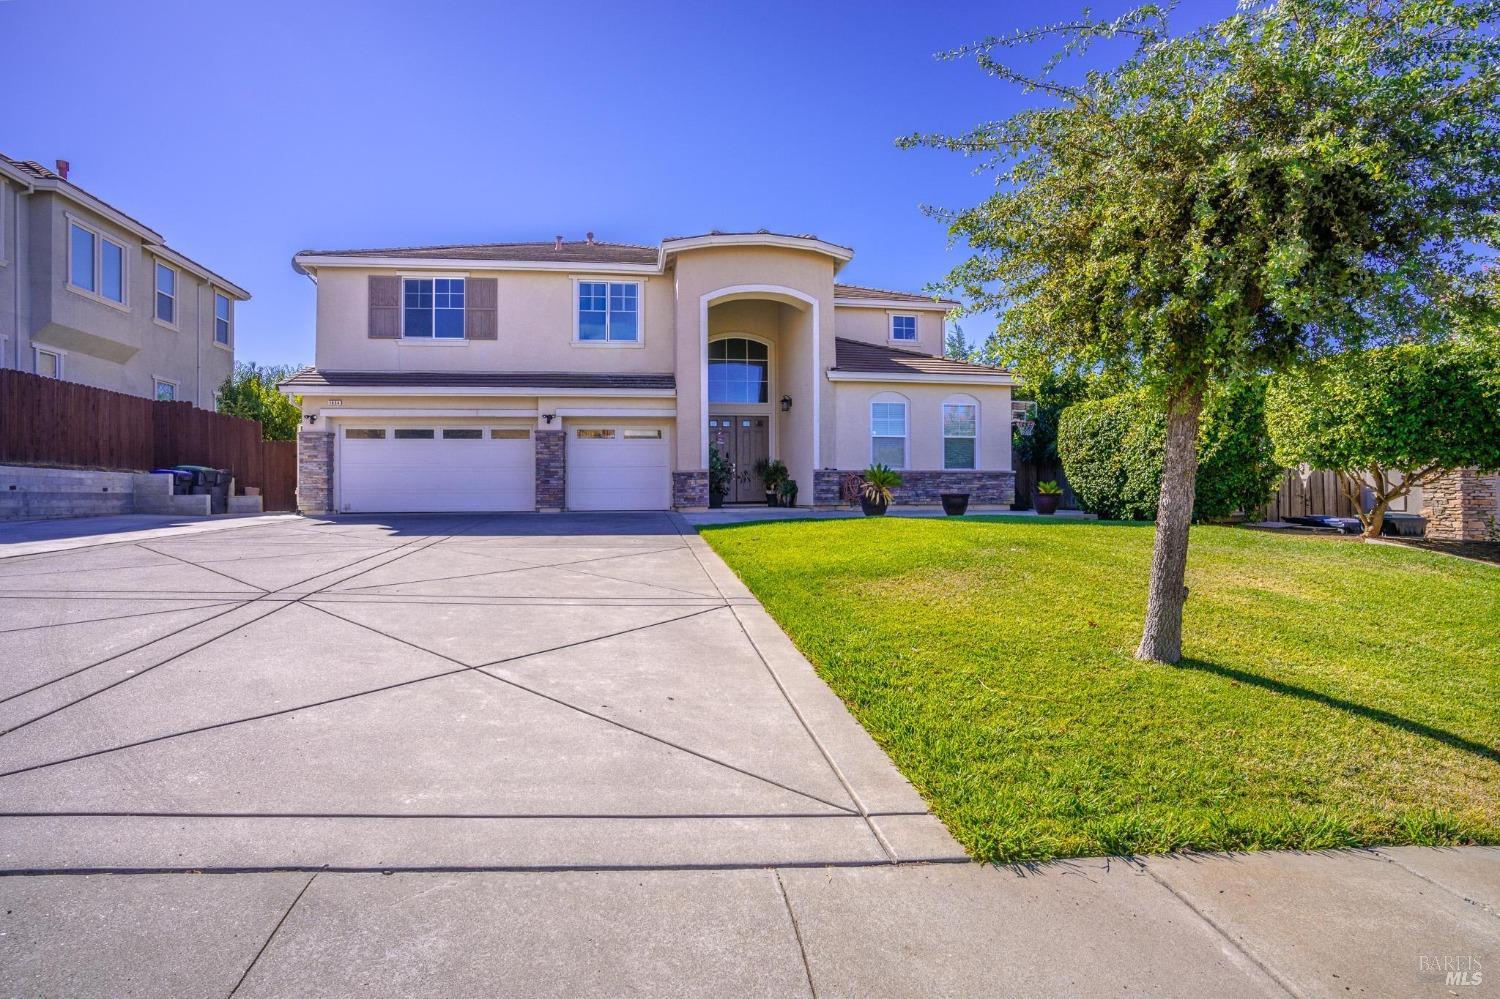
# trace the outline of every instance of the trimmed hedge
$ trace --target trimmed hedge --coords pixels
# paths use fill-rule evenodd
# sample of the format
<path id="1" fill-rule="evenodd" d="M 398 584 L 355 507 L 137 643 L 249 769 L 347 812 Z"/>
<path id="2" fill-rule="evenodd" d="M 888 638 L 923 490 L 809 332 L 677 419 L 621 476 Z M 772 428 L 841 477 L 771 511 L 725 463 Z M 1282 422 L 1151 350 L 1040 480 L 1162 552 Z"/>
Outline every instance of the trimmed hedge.
<path id="1" fill-rule="evenodd" d="M 1066 475 L 1083 508 L 1107 519 L 1150 520 L 1156 516 L 1166 433 L 1165 411 L 1138 392 L 1068 406 L 1059 421 L 1057 449 Z M 1198 520 L 1222 519 L 1237 512 L 1254 510 L 1268 500 L 1280 475 L 1265 422 L 1265 380 L 1243 381 L 1214 395 L 1206 405 L 1200 425 L 1194 518 Z"/>

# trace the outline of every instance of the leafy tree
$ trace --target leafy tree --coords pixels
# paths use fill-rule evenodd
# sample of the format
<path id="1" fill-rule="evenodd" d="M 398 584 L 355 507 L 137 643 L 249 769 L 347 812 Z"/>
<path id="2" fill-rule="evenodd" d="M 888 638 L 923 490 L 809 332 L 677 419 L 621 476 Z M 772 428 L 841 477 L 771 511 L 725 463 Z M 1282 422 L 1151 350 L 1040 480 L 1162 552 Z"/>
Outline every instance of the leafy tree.
<path id="1" fill-rule="evenodd" d="M 300 419 L 300 396 L 294 400 L 283 395 L 276 387 L 277 383 L 300 370 L 300 366 L 258 366 L 252 362 L 237 362 L 232 373 L 219 388 L 217 411 L 225 414 L 260 421 L 265 440 L 295 440 Z"/>
<path id="2" fill-rule="evenodd" d="M 1084 508 L 1110 519 L 1149 519 L 1157 515 L 1167 426 L 1166 414 L 1149 393 L 1131 392 L 1067 407 L 1059 424 L 1057 448 L 1070 483 Z M 1266 379 L 1243 379 L 1226 390 L 1216 391 L 1205 404 L 1198 435 L 1193 517 L 1198 521 L 1224 519 L 1239 511 L 1253 511 L 1268 501 L 1281 470 L 1273 458 L 1265 417 Z"/>
<path id="3" fill-rule="evenodd" d="M 1487 471 L 1500 468 L 1500 358 L 1493 348 L 1457 341 L 1434 345 L 1407 345 L 1356 352 L 1319 361 L 1276 377 L 1269 392 L 1267 418 L 1278 458 L 1288 464 L 1304 464 L 1336 472 L 1342 491 L 1359 512 L 1366 537 L 1378 537 L 1390 502 L 1456 469 L 1475 466 Z M 1372 509 L 1364 512 L 1360 493 L 1369 487 Z"/>
<path id="4" fill-rule="evenodd" d="M 1161 492 L 1140 659 L 1178 661 L 1200 413 L 1210 387 L 1357 345 L 1438 336 L 1474 305 L 1470 288 L 1479 254 L 1496 243 L 1500 154 L 1500 43 L 1493 30 L 1500 0 L 1281 0 L 1248 8 L 1206 28 L 1173 36 L 1162 8 L 1146 5 L 1107 23 L 1083 19 L 964 46 L 946 57 L 972 58 L 991 75 L 1040 96 L 1040 105 L 958 135 L 913 135 L 901 143 L 962 151 L 996 172 L 997 191 L 976 207 L 953 213 L 929 207 L 972 252 L 947 278 L 973 311 L 998 311 L 1006 351 L 1087 369 L 1130 372 L 1159 397 L 1168 417 Z M 1057 73 L 1061 61 L 1103 39 L 1134 46 L 1119 64 L 1068 83 Z M 1061 51 L 1030 76 L 1001 61 L 1004 49 L 1056 43 Z"/>
<path id="5" fill-rule="evenodd" d="M 977 353 L 969 344 L 960 325 L 955 323 L 949 327 L 945 337 L 944 356 L 954 360 L 972 362 L 977 360 Z"/>

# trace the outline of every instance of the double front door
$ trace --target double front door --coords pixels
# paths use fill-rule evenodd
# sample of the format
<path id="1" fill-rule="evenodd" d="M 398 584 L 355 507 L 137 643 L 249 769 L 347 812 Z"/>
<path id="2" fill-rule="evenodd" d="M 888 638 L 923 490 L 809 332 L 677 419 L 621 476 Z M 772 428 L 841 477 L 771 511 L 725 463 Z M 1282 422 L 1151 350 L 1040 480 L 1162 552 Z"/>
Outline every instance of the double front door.
<path id="1" fill-rule="evenodd" d="M 756 463 L 769 457 L 767 417 L 738 415 L 710 415 L 708 425 L 709 442 L 728 460 L 731 470 L 730 485 L 725 502 L 764 502 L 765 495 L 763 483 L 755 471 Z"/>

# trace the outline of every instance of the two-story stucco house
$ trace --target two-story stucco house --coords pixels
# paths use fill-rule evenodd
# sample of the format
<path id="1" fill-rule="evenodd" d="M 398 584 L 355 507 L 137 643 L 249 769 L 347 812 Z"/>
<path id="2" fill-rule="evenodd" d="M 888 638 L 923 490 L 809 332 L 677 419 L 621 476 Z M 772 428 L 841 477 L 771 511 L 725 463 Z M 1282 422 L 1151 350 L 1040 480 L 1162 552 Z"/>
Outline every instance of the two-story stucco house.
<path id="1" fill-rule="evenodd" d="M 0 366 L 149 398 L 189 402 L 204 408 L 214 408 L 214 394 L 234 367 L 234 303 L 249 300 L 248 292 L 167 246 L 163 236 L 67 180 L 67 165 L 60 161 L 57 170 L 0 155 Z"/>
<path id="2" fill-rule="evenodd" d="M 736 469 L 728 502 L 765 501 L 753 469 L 758 459 L 781 458 L 799 485 L 799 505 L 836 505 L 843 475 L 881 461 L 903 472 L 898 502 L 937 502 L 939 491 L 968 491 L 976 505 L 1006 504 L 1012 500 L 1010 373 L 942 358 L 945 315 L 954 302 L 837 283 L 852 250 L 811 236 L 716 232 L 643 246 L 586 240 L 298 253 L 293 265 L 317 284 L 316 365 L 283 383 L 283 391 L 302 395 L 304 419 L 299 439 L 299 505 L 308 512 L 691 509 L 707 505 L 710 446 L 725 454 Z"/>

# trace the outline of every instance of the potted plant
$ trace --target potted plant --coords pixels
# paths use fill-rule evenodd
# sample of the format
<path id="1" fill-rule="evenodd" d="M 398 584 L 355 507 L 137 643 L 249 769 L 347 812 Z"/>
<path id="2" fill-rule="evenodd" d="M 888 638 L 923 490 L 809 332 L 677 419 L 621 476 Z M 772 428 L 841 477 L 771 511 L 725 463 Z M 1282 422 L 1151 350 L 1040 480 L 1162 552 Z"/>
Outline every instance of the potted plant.
<path id="1" fill-rule="evenodd" d="M 893 499 L 893 489 L 902 485 L 902 479 L 899 474 L 884 464 L 876 463 L 869 467 L 863 474 L 864 483 L 860 500 L 863 513 L 868 517 L 884 516 Z"/>
<path id="2" fill-rule="evenodd" d="M 781 484 L 789 478 L 789 472 L 784 462 L 779 459 L 761 459 L 754 465 L 754 472 L 762 479 L 767 501 L 767 506 L 774 507 L 778 505 Z"/>
<path id="3" fill-rule="evenodd" d="M 840 500 L 851 508 L 860 502 L 863 493 L 864 479 L 860 474 L 851 472 L 843 475 L 840 480 Z"/>
<path id="4" fill-rule="evenodd" d="M 966 512 L 970 497 L 970 493 L 941 493 L 940 497 L 945 516 L 963 516 Z"/>
<path id="5" fill-rule="evenodd" d="M 1041 481 L 1036 485 L 1033 496 L 1033 503 L 1037 513 L 1043 515 L 1050 515 L 1056 512 L 1062 497 L 1063 489 L 1055 480 Z"/>
<path id="6" fill-rule="evenodd" d="M 795 479 L 788 478 L 779 485 L 779 496 L 782 506 L 789 507 L 795 507 L 798 490 L 798 485 Z"/>
<path id="7" fill-rule="evenodd" d="M 730 466 L 728 461 L 715 446 L 710 444 L 708 479 L 709 491 L 709 508 L 721 508 L 730 487 Z"/>

